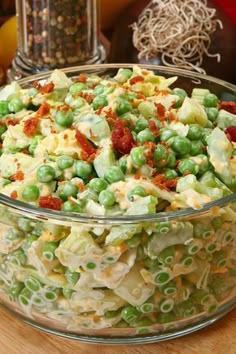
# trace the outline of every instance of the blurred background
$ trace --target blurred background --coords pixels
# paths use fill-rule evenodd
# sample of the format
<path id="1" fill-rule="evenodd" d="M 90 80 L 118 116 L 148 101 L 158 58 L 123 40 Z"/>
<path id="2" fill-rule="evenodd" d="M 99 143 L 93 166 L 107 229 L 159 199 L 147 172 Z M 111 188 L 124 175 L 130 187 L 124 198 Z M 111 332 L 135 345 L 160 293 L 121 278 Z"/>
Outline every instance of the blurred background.
<path id="1" fill-rule="evenodd" d="M 139 15 L 148 4 L 150 0 L 119 0 L 115 1 L 107 0 L 98 0 L 100 9 L 99 13 L 100 17 L 100 35 L 107 52 L 107 61 L 112 62 L 139 62 L 137 55 L 137 51 L 134 47 L 132 41 L 132 30 L 129 25 L 137 20 Z M 217 63 L 215 58 L 207 58 L 204 61 L 204 68 L 208 74 L 236 83 L 236 67 L 235 63 L 236 53 L 236 0 L 212 0 L 208 1 L 209 5 L 216 8 L 218 17 L 223 23 L 224 27 L 223 31 L 217 31 L 212 40 L 212 51 L 221 53 L 221 63 Z M 3 84 L 6 79 L 6 70 L 11 64 L 17 48 L 17 28 L 15 12 L 15 0 L 0 0 L 0 84 Z"/>

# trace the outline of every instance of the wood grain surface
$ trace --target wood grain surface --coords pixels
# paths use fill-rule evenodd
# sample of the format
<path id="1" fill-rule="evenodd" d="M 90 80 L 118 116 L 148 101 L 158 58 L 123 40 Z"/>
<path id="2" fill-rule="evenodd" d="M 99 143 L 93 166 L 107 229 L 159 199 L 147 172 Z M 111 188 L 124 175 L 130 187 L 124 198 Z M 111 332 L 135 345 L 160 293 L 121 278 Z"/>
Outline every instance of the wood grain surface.
<path id="1" fill-rule="evenodd" d="M 0 354 L 97 354 L 95 353 L 104 354 L 236 354 L 236 309 L 233 310 L 224 317 L 205 329 L 196 332 L 179 338 L 163 342 L 141 345 L 104 345 L 84 344 L 74 340 L 65 339 L 54 335 L 44 333 L 29 326 L 16 319 L 4 310 L 0 308 Z"/>

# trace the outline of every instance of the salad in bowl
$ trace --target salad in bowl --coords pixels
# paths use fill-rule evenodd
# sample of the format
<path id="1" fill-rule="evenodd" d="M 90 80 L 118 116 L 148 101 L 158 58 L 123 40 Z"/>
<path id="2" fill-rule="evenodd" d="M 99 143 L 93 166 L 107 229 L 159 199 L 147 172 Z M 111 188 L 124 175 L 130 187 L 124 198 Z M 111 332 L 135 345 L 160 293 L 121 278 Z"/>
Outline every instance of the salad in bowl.
<path id="1" fill-rule="evenodd" d="M 54 71 L 11 83 L 0 91 L 0 123 L 1 145 L 0 168 L 0 303 L 30 324 L 69 337 L 87 341 L 128 342 L 136 341 L 144 342 L 170 338 L 203 327 L 224 314 L 235 305 L 236 281 L 236 209 L 235 202 L 236 180 L 236 91 L 234 86 L 213 78 L 183 71 L 154 66 L 118 65 L 108 64 Z"/>

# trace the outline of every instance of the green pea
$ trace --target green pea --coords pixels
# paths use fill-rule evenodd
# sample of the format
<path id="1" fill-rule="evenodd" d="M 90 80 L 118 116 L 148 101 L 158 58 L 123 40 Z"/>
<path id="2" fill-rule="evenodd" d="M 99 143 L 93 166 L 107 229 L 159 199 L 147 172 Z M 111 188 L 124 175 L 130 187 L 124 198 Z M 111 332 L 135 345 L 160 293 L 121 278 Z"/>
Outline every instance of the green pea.
<path id="1" fill-rule="evenodd" d="M 190 152 L 191 147 L 191 143 L 189 139 L 185 137 L 180 136 L 176 136 L 174 139 L 172 144 L 171 147 L 179 156 L 185 155 Z"/>
<path id="2" fill-rule="evenodd" d="M 73 94 L 77 94 L 84 90 L 88 89 L 88 86 L 85 84 L 81 82 L 77 82 L 73 84 L 72 84 L 69 89 L 69 92 Z"/>
<path id="3" fill-rule="evenodd" d="M 187 138 L 189 138 L 191 140 L 197 140 L 201 139 L 202 134 L 203 130 L 202 127 L 197 124 L 190 124 L 189 126 L 188 135 L 187 133 Z"/>
<path id="4" fill-rule="evenodd" d="M 198 170 L 198 165 L 193 160 L 189 159 L 186 158 L 186 159 L 181 160 L 179 164 L 178 165 L 178 169 L 181 174 L 183 174 L 190 173 L 195 175 L 197 174 L 199 169 Z"/>
<path id="5" fill-rule="evenodd" d="M 62 170 L 72 167 L 74 163 L 74 160 L 72 156 L 66 155 L 62 155 L 57 161 L 57 163 L 58 167 Z"/>
<path id="6" fill-rule="evenodd" d="M 206 146 L 208 145 L 207 142 L 207 137 L 211 134 L 212 130 L 211 128 L 204 128 L 202 132 L 201 140 L 204 145 Z"/>
<path id="7" fill-rule="evenodd" d="M 24 266 L 26 264 L 27 260 L 27 258 L 23 250 L 24 249 L 18 249 L 9 254 L 8 259 L 11 263 L 16 264 L 18 266 Z"/>
<path id="8" fill-rule="evenodd" d="M 100 192 L 99 197 L 99 203 L 106 207 L 110 207 L 114 205 L 116 201 L 116 200 L 115 196 L 113 192 L 109 190 L 104 190 Z"/>
<path id="9" fill-rule="evenodd" d="M 175 108 L 180 108 L 182 105 L 185 98 L 186 97 L 180 94 L 177 95 L 178 97 L 173 106 Z"/>
<path id="10" fill-rule="evenodd" d="M 68 282 L 72 284 L 76 284 L 78 281 L 80 277 L 80 273 L 73 271 L 72 271 L 68 268 L 65 273 L 66 278 Z"/>
<path id="11" fill-rule="evenodd" d="M 74 118 L 74 117 L 73 113 L 69 110 L 66 111 L 58 110 L 55 116 L 55 120 L 57 124 L 63 127 L 67 127 L 72 125 Z"/>
<path id="12" fill-rule="evenodd" d="M 32 276 L 28 276 L 25 281 L 25 284 L 26 288 L 33 292 L 36 292 L 40 290 L 41 286 L 40 282 L 36 278 Z"/>
<path id="13" fill-rule="evenodd" d="M 130 305 L 129 305 L 125 307 L 124 307 L 121 312 L 121 318 L 125 321 L 130 324 L 138 319 L 140 315 L 138 310 L 134 307 Z"/>
<path id="14" fill-rule="evenodd" d="M 0 124 L 0 137 L 1 137 L 3 133 L 7 130 L 7 126 L 5 124 L 1 124 L 1 121 Z"/>
<path id="15" fill-rule="evenodd" d="M 25 286 L 20 293 L 18 298 L 20 303 L 24 306 L 30 305 L 29 304 L 29 302 L 31 298 L 33 293 L 28 289 Z"/>
<path id="16" fill-rule="evenodd" d="M 43 138 L 43 136 L 41 135 L 35 135 L 32 139 L 28 149 L 31 155 L 34 155 L 34 152 L 36 148 L 39 143 Z"/>
<path id="17" fill-rule="evenodd" d="M 16 113 L 20 111 L 24 108 L 24 105 L 21 99 L 16 97 L 14 98 L 12 98 L 8 104 L 9 111 L 12 112 Z"/>
<path id="18" fill-rule="evenodd" d="M 26 218 L 22 217 L 18 219 L 18 225 L 19 229 L 28 233 L 28 232 L 32 231 L 33 228 L 31 219 Z"/>
<path id="19" fill-rule="evenodd" d="M 174 130 L 167 128 L 162 128 L 160 131 L 160 140 L 162 141 L 166 141 L 172 137 L 176 136 L 177 134 Z"/>
<path id="20" fill-rule="evenodd" d="M 59 192 L 58 194 L 60 198 L 64 201 L 65 201 L 69 198 L 67 197 L 76 197 L 78 193 L 78 187 L 72 183 L 70 182 L 68 182 L 64 184 L 59 186 L 58 191 Z"/>
<path id="21" fill-rule="evenodd" d="M 153 157 L 156 161 L 164 159 L 166 159 L 168 154 L 168 150 L 165 146 L 161 144 L 157 144 L 155 149 L 153 153 Z"/>
<path id="22" fill-rule="evenodd" d="M 186 97 L 187 95 L 187 93 L 184 89 L 176 87 L 176 89 L 175 87 L 172 91 L 172 94 L 175 95 Z"/>
<path id="23" fill-rule="evenodd" d="M 133 197 L 136 195 L 138 196 L 145 197 L 147 194 L 145 189 L 141 186 L 137 186 L 135 187 L 128 192 L 127 196 L 130 201 L 133 201 Z"/>
<path id="24" fill-rule="evenodd" d="M 138 141 L 143 144 L 144 143 L 148 141 L 155 142 L 155 138 L 154 135 L 150 129 L 147 128 L 141 131 L 137 134 L 137 141 Z"/>
<path id="25" fill-rule="evenodd" d="M 146 162 L 146 158 L 144 153 L 145 149 L 144 147 L 135 147 L 131 149 L 130 154 L 131 159 L 134 165 L 138 167 L 143 166 Z"/>
<path id="26" fill-rule="evenodd" d="M 128 69 L 129 68 L 125 68 L 123 69 L 119 69 L 119 70 L 116 76 L 115 77 L 116 80 L 121 83 L 125 83 L 132 75 L 132 70 Z"/>
<path id="27" fill-rule="evenodd" d="M 110 183 L 114 183 L 119 181 L 124 180 L 125 177 L 120 167 L 118 166 L 110 166 L 106 171 L 104 175 L 105 180 L 109 181 L 107 182 Z"/>
<path id="28" fill-rule="evenodd" d="M 6 100 L 0 100 L 0 116 L 2 116 L 2 117 L 10 113 L 8 106 L 8 103 L 10 103 Z"/>
<path id="29" fill-rule="evenodd" d="M 37 171 L 36 176 L 38 181 L 42 183 L 48 183 L 52 181 L 56 178 L 56 173 L 53 167 L 45 164 L 45 165 L 40 166 Z"/>
<path id="30" fill-rule="evenodd" d="M 170 168 L 174 168 L 176 164 L 176 157 L 174 152 L 170 150 L 167 156 L 166 162 L 166 166 Z"/>
<path id="31" fill-rule="evenodd" d="M 39 188 L 35 185 L 29 185 L 25 187 L 24 188 L 22 192 L 22 198 L 26 201 L 30 202 L 32 201 L 36 201 L 39 197 L 40 193 Z"/>
<path id="32" fill-rule="evenodd" d="M 108 101 L 106 96 L 104 95 L 99 95 L 95 97 L 92 103 L 93 109 L 96 110 L 101 107 L 104 107 L 108 105 Z"/>
<path id="33" fill-rule="evenodd" d="M 55 258 L 55 254 L 54 254 L 57 247 L 58 247 L 58 243 L 53 241 L 51 242 L 47 242 L 42 245 L 42 255 L 47 261 L 51 261 Z"/>
<path id="34" fill-rule="evenodd" d="M 132 106 L 130 102 L 124 99 L 120 98 L 116 100 L 116 103 L 117 105 L 115 110 L 117 115 L 120 116 L 123 114 L 132 110 Z"/>
<path id="35" fill-rule="evenodd" d="M 90 188 L 95 191 L 95 192 L 100 193 L 101 191 L 106 189 L 108 185 L 106 181 L 104 179 L 100 178 L 94 178 L 89 181 L 89 188 Z"/>
<path id="36" fill-rule="evenodd" d="M 65 202 L 64 203 L 62 207 L 62 209 L 64 212 L 81 213 L 83 211 L 83 207 L 81 203 L 82 202 L 76 201 L 77 202 L 73 202 L 69 200 Z"/>
<path id="37" fill-rule="evenodd" d="M 16 301 L 20 293 L 23 289 L 24 287 L 24 283 L 20 282 L 18 282 L 14 284 L 8 289 L 8 294 L 10 301 Z"/>
<path id="38" fill-rule="evenodd" d="M 138 133 L 146 128 L 150 127 L 149 126 L 149 125 L 148 121 L 144 118 L 139 118 L 136 122 L 135 127 L 134 129 L 136 133 Z"/>
<path id="39" fill-rule="evenodd" d="M 88 262 L 86 265 L 87 269 L 90 269 L 91 270 L 96 268 L 96 264 L 93 262 Z"/>
<path id="40" fill-rule="evenodd" d="M 210 107 L 206 108 L 206 111 L 208 119 L 212 122 L 215 122 L 217 118 L 219 112 L 217 108 L 215 107 Z"/>
<path id="41" fill-rule="evenodd" d="M 90 174 L 91 176 L 92 170 L 92 165 L 86 161 L 79 160 L 75 162 L 75 169 L 76 175 L 82 178 L 87 178 Z"/>
<path id="42" fill-rule="evenodd" d="M 166 177 L 168 179 L 173 179 L 177 177 L 178 175 L 176 171 L 172 169 L 168 168 L 164 171 L 165 178 Z"/>
<path id="43" fill-rule="evenodd" d="M 190 155 L 195 156 L 202 153 L 204 148 L 204 146 L 202 142 L 200 141 L 195 140 L 194 142 L 193 140 L 191 144 Z"/>
<path id="44" fill-rule="evenodd" d="M 118 163 L 120 168 L 124 174 L 126 173 L 127 169 L 127 156 L 123 156 L 119 159 Z"/>
<path id="45" fill-rule="evenodd" d="M 131 248 L 135 247 L 139 247 L 138 246 L 141 242 L 141 235 L 142 234 L 138 233 L 136 234 L 131 238 L 127 240 L 126 241 L 127 245 Z"/>
<path id="46" fill-rule="evenodd" d="M 217 107 L 218 103 L 218 97 L 214 94 L 210 93 L 206 95 L 205 96 L 203 100 L 203 105 L 206 107 Z"/>
<path id="47" fill-rule="evenodd" d="M 94 95 L 97 95 L 95 96 L 103 94 L 105 90 L 105 86 L 100 84 L 96 85 L 96 86 L 93 91 Z"/>
<path id="48" fill-rule="evenodd" d="M 66 299 L 71 299 L 72 294 L 76 291 L 72 290 L 74 289 L 64 288 L 62 289 L 62 293 Z"/>
<path id="49" fill-rule="evenodd" d="M 78 96 L 75 98 L 74 99 L 74 95 L 70 93 L 68 93 L 65 99 L 65 103 L 74 109 L 75 111 L 78 110 L 86 104 L 86 100 L 82 97 Z"/>

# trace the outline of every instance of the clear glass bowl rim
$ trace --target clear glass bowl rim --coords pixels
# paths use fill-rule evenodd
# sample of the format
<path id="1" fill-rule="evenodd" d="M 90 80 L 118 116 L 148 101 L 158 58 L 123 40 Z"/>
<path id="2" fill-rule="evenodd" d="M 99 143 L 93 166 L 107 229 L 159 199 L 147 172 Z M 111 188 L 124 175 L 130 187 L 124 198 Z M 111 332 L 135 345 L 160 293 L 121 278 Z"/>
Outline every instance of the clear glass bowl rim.
<path id="1" fill-rule="evenodd" d="M 0 194 L 0 204 L 12 209 L 17 213 L 21 213 L 22 212 L 29 217 L 33 217 L 47 219 L 56 223 L 64 222 L 75 223 L 94 223 L 105 224 L 103 223 L 116 224 L 122 223 L 131 224 L 138 222 L 152 222 L 165 219 L 166 220 L 195 217 L 208 213 L 213 208 L 220 208 L 228 204 L 236 201 L 236 192 L 227 196 L 206 204 L 202 208 L 198 209 L 186 208 L 175 211 L 167 212 L 161 212 L 153 214 L 132 215 L 126 216 L 122 215 L 112 216 L 105 216 L 93 215 L 56 211 L 49 209 L 37 207 L 27 203 L 13 199 L 1 193 Z M 155 70 L 160 73 L 158 74 L 188 77 L 191 79 L 198 79 L 215 83 L 222 86 L 236 94 L 236 85 L 214 77 L 176 68 L 162 66 L 158 65 L 138 64 L 139 67 L 150 70 Z M 75 74 L 105 70 L 112 69 L 129 68 L 134 66 L 134 63 L 110 63 L 108 64 L 83 65 L 61 69 L 59 69 L 67 74 Z M 53 70 L 26 77 L 17 82 L 21 85 L 29 84 L 37 80 L 43 80 L 48 78 L 53 71 Z"/>

